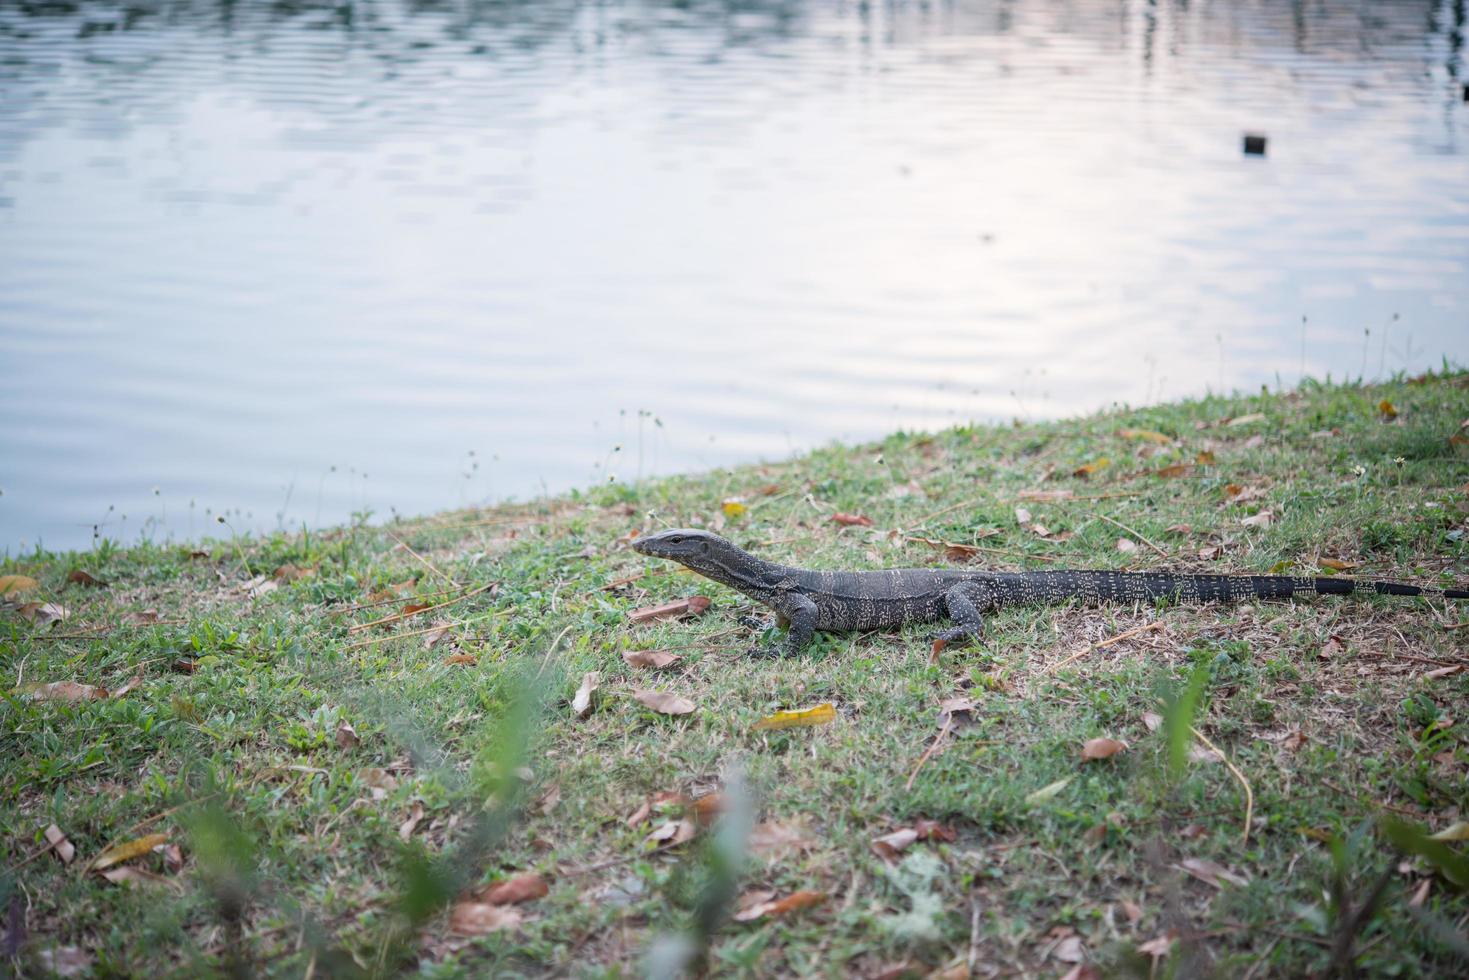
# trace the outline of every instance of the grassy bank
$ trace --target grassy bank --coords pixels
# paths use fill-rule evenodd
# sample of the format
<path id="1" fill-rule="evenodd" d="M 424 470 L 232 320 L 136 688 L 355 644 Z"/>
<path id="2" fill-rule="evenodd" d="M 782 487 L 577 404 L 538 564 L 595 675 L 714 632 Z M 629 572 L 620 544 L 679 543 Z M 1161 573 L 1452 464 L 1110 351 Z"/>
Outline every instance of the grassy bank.
<path id="1" fill-rule="evenodd" d="M 746 658 L 745 599 L 625 547 L 636 532 L 664 525 L 708 525 L 773 560 L 832 569 L 969 562 L 1002 569 L 1085 567 L 1349 575 L 1436 584 L 1469 581 L 1469 429 L 1469 377 L 1460 373 L 1374 387 L 1310 385 L 1298 393 L 1197 401 L 1044 424 L 967 428 L 820 451 L 792 461 L 399 523 L 180 547 L 115 547 L 9 561 L 11 593 L 0 619 L 0 787 L 4 952 L 20 973 L 349 975 L 359 973 L 625 975 L 701 953 L 719 974 L 1022 975 L 1298 976 L 1355 966 L 1367 975 L 1440 976 L 1466 969 L 1463 843 L 1422 844 L 1405 825 L 1436 833 L 1469 816 L 1468 610 L 1420 600 L 1325 600 L 1218 608 L 1012 608 L 992 617 L 986 647 L 930 653 L 929 628 L 821 637 L 804 656 L 780 661 Z M 816 727 L 755 728 L 771 712 L 830 704 L 835 718 Z M 702 594 L 713 601 L 701 614 L 636 622 L 632 612 Z M 633 698 L 640 688 L 687 698 L 692 713 L 664 715 Z M 629 665 L 623 655 L 655 649 L 680 658 L 662 669 Z M 570 705 L 585 674 L 601 675 L 584 719 Z M 484 886 L 514 881 L 519 904 Z"/>

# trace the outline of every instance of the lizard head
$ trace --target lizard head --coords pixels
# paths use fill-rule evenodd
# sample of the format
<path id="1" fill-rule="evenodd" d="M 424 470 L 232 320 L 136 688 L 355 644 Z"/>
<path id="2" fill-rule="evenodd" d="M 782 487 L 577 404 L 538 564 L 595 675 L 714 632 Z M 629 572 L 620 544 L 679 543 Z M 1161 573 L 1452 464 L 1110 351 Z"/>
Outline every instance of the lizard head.
<path id="1" fill-rule="evenodd" d="M 708 558 L 727 554 L 737 550 L 732 543 L 721 537 L 705 530 L 676 528 L 666 530 L 644 537 L 639 537 L 632 542 L 632 548 L 641 554 L 673 560 L 688 565 L 695 566 L 706 563 Z"/>

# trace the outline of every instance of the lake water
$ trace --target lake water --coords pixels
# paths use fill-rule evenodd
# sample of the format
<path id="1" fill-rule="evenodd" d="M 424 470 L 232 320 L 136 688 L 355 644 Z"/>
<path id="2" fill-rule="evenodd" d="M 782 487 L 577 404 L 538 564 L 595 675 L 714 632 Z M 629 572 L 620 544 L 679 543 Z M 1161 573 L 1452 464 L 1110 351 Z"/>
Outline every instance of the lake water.
<path id="1" fill-rule="evenodd" d="M 343 521 L 355 510 L 410 513 L 788 454 L 813 444 L 970 420 L 1045 417 L 1311 376 L 1376 376 L 1469 360 L 1469 177 L 1465 2 L 1078 2 L 1017 0 L 970 3 L 628 2 L 220 2 L 15 0 L 0 9 L 0 550 L 87 546 L 95 532 L 127 540 L 208 533 L 222 511 L 237 531 Z M 1241 153 L 1246 131 L 1269 137 L 1264 157 Z"/>

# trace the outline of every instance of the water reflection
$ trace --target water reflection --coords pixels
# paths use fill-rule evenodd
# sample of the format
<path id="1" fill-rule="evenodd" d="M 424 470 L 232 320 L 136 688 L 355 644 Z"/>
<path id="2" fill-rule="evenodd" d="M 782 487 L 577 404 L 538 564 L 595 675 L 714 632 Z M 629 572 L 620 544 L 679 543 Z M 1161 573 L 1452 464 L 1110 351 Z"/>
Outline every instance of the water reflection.
<path id="1" fill-rule="evenodd" d="M 0 544 L 85 545 L 99 520 L 112 535 L 201 531 L 221 508 L 238 528 L 339 520 L 355 509 L 410 511 L 787 453 L 818 442 L 972 418 L 1048 415 L 1314 375 L 1373 375 L 1469 358 L 1469 171 L 1462 148 L 1464 2 L 1340 3 L 659 3 L 132 2 L 31 2 L 0 7 L 0 407 Z M 1245 130 L 1269 133 L 1264 160 L 1240 155 Z"/>

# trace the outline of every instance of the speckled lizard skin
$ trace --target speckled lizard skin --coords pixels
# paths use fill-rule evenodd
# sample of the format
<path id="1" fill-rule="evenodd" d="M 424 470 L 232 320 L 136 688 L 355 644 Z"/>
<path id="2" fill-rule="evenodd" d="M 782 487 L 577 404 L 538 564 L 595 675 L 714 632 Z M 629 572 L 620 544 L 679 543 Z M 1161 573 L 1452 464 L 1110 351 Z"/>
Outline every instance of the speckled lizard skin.
<path id="1" fill-rule="evenodd" d="M 792 654 L 808 644 L 815 630 L 843 631 L 885 628 L 915 622 L 951 621 L 954 625 L 937 633 L 934 640 L 943 644 L 979 639 L 985 614 L 1005 605 L 1069 602 L 1134 602 L 1167 598 L 1186 603 L 1227 602 L 1353 592 L 1460 599 L 1469 598 L 1469 591 L 1433 589 L 1395 583 L 1314 577 L 1113 572 L 1097 570 L 1061 570 L 1017 573 L 921 568 L 868 571 L 823 571 L 784 566 L 755 557 L 717 534 L 697 529 L 672 529 L 634 540 L 633 548 L 642 554 L 677 561 L 703 576 L 737 590 L 775 611 L 780 625 L 790 627 L 783 642 L 764 652 L 776 655 Z"/>

